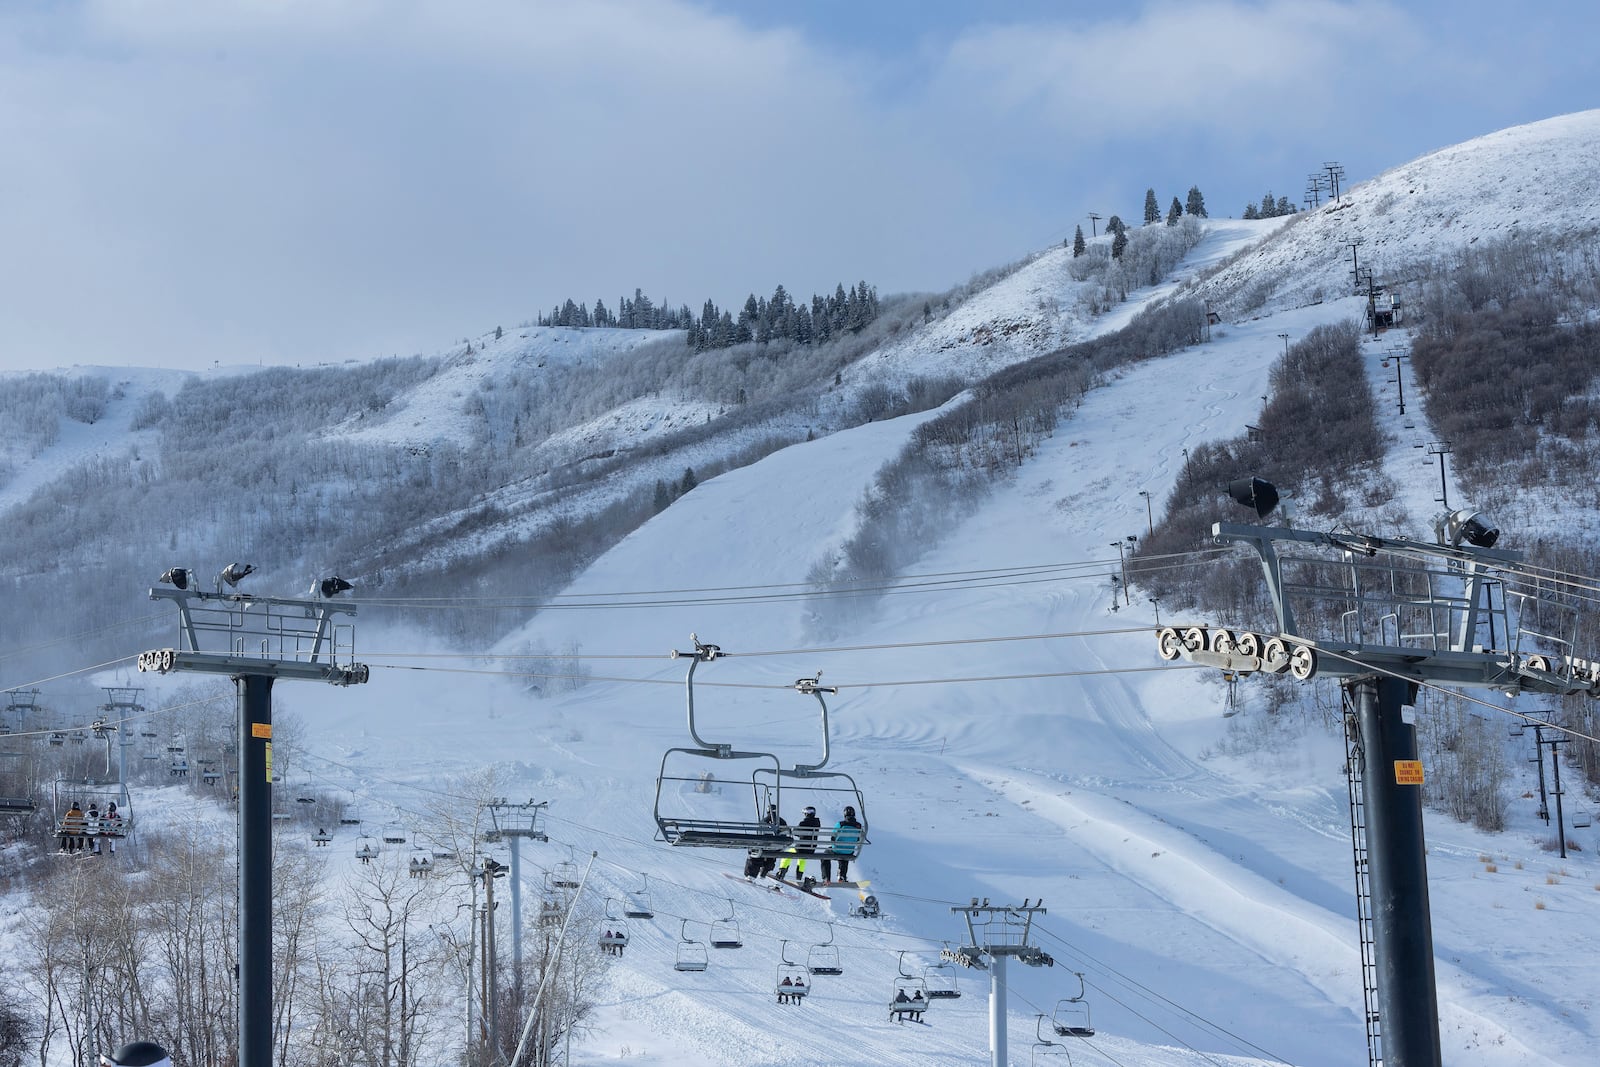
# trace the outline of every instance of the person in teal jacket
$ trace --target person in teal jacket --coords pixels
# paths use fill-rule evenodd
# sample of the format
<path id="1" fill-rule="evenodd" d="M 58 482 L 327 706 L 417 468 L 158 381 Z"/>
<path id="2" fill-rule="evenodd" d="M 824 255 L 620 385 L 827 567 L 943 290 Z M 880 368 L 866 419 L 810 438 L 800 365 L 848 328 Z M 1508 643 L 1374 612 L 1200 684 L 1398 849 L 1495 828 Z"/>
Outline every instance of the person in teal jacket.
<path id="1" fill-rule="evenodd" d="M 839 881 L 848 881 L 848 870 L 851 856 L 855 854 L 863 835 L 863 828 L 856 818 L 855 809 L 851 806 L 845 806 L 842 818 L 833 829 L 831 851 L 837 858 L 839 866 Z M 832 881 L 831 874 L 832 859 L 826 853 L 821 860 L 824 882 Z"/>

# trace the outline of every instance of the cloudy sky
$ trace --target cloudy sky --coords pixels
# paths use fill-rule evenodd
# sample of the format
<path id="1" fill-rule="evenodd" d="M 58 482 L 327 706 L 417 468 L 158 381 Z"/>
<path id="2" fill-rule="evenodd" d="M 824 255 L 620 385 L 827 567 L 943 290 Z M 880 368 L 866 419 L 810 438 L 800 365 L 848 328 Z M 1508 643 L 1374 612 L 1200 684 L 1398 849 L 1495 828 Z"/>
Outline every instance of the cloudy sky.
<path id="1" fill-rule="evenodd" d="M 111 363 L 176 367 L 329 360 L 436 351 L 471 334 L 527 320 L 565 298 L 610 305 L 639 286 L 659 302 L 732 304 L 781 284 L 803 295 L 863 278 L 884 292 L 937 291 L 1070 235 L 1092 213 L 1138 219 L 1149 187 L 1164 206 L 1198 184 L 1213 215 L 1235 215 L 1269 189 L 1299 202 L 1310 170 L 1337 159 L 1352 184 L 1432 150 L 1497 129 L 1600 105 L 1594 53 L 1600 6 L 1585 0 L 1390 2 L 1383 0 L 1079 0 L 958 3 L 941 0 L 568 0 L 6 0 L 0 21 L 0 369 Z"/>

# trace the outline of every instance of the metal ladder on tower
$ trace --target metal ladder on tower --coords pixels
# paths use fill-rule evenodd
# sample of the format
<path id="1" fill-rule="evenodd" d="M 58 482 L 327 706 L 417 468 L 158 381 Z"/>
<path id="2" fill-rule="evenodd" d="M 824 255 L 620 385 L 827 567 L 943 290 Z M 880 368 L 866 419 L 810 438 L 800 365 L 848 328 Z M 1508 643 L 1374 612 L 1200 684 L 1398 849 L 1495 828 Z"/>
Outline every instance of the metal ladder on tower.
<path id="1" fill-rule="evenodd" d="M 1356 887 L 1356 899 L 1369 1067 L 1383 1067 L 1381 1021 L 1377 998 L 1377 974 L 1366 828 L 1364 766 L 1358 719 L 1346 693 L 1344 715 L 1347 779 L 1349 794 L 1351 835 Z"/>

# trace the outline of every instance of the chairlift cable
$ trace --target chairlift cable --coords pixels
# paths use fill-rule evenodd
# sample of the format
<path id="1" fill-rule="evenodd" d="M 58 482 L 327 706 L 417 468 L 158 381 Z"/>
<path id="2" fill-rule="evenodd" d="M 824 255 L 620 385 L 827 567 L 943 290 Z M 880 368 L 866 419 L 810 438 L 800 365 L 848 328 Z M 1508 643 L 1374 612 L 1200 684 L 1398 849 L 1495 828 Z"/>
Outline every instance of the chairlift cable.
<path id="1" fill-rule="evenodd" d="M 1291 1062 L 1238 1035 L 1112 967 L 1050 929 L 1044 922 L 1036 921 L 1031 928 L 1065 947 L 1071 953 L 1089 962 L 1092 968 L 1106 973 L 1144 997 L 1161 1003 L 1235 1041 L 1242 1047 L 1253 1050 L 1279 1063 L 1287 1064 Z M 1099 994 L 1129 1010 L 1134 1010 L 1101 985 L 1087 983 Z M 1159 1025 L 1134 1011 L 1143 1020 L 1160 1029 Z"/>
<path id="2" fill-rule="evenodd" d="M 1150 632 L 1151 626 L 1134 626 L 1045 633 L 944 639 L 937 640 L 753 651 L 740 651 L 736 656 L 741 659 L 795 655 L 807 655 L 949 646 L 1118 635 Z M 661 653 L 565 653 L 555 652 L 533 653 L 491 653 L 471 651 L 448 652 L 368 651 L 363 653 L 366 658 L 389 656 L 413 658 L 511 660 L 662 660 Z"/>

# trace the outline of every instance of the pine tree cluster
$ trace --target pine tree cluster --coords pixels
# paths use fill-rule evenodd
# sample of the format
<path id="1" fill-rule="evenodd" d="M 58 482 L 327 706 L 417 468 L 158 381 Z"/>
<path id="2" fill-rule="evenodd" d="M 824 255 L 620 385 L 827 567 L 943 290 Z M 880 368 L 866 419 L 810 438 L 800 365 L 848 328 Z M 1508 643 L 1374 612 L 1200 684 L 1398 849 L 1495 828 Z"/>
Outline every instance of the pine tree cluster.
<path id="1" fill-rule="evenodd" d="M 548 317 L 540 315 L 535 323 L 540 326 L 592 327 L 662 330 L 685 328 L 693 319 L 687 304 L 673 310 L 664 303 L 657 306 L 637 287 L 633 299 L 619 297 L 615 314 L 606 308 L 601 298 L 596 300 L 593 312 L 583 303 L 576 304 L 570 299 L 554 308 Z"/>
<path id="2" fill-rule="evenodd" d="M 688 346 L 698 351 L 724 348 L 743 343 L 787 339 L 802 344 L 821 343 L 848 332 L 857 332 L 877 319 L 881 309 L 876 288 L 861 280 L 847 291 L 840 282 L 832 295 L 813 295 L 809 302 L 795 300 L 780 283 L 771 298 L 749 295 L 737 316 L 708 299 L 697 318 L 685 304 L 674 310 L 665 304 L 657 306 L 638 288 L 632 299 L 620 298 L 614 314 L 598 298 L 591 313 L 588 305 L 567 300 L 536 320 L 539 326 L 594 327 L 661 330 L 686 329 Z"/>
<path id="3" fill-rule="evenodd" d="M 1278 217 L 1296 213 L 1298 209 L 1284 196 L 1275 197 L 1269 189 L 1258 205 L 1254 203 L 1247 204 L 1242 214 L 1242 219 L 1262 219 Z"/>
<path id="4" fill-rule="evenodd" d="M 876 289 L 862 280 L 846 291 L 841 282 L 831 296 L 813 295 L 809 302 L 795 301 L 780 283 L 770 299 L 749 295 L 737 316 L 707 300 L 698 319 L 688 324 L 687 345 L 697 351 L 725 348 L 747 342 L 765 343 L 784 338 L 802 344 L 822 343 L 846 333 L 859 331 L 878 317 L 880 306 Z"/>

